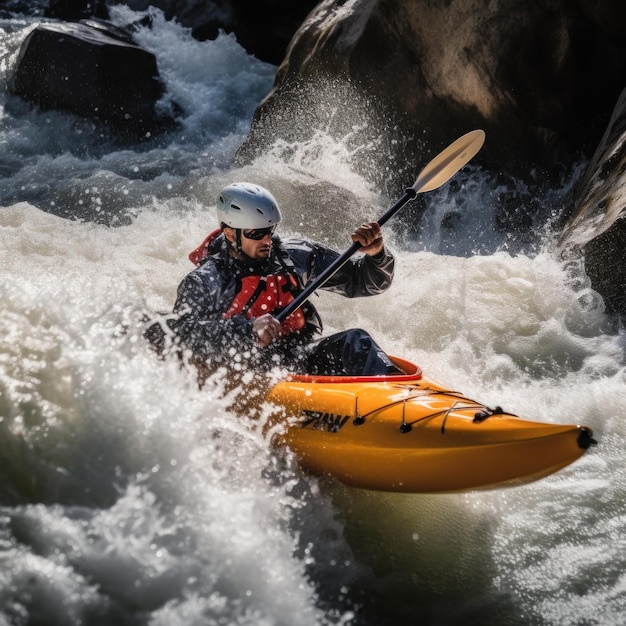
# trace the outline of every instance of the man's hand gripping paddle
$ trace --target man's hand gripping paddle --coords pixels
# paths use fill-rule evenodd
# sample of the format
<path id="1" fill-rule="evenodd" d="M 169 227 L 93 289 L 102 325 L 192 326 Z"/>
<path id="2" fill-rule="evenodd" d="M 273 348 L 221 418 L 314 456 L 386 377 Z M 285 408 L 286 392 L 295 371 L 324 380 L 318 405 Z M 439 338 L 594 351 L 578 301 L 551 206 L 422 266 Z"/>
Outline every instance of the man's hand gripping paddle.
<path id="1" fill-rule="evenodd" d="M 378 221 L 379 226 L 383 225 L 418 194 L 436 189 L 445 183 L 475 156 L 483 145 L 485 138 L 485 133 L 481 130 L 474 130 L 462 136 L 434 158 L 420 173 L 415 182 Z M 355 242 L 314 280 L 308 284 L 305 288 L 288 306 L 275 316 L 278 321 L 282 322 L 301 306 L 312 294 L 316 290 L 322 287 L 361 247 L 361 243 Z"/>

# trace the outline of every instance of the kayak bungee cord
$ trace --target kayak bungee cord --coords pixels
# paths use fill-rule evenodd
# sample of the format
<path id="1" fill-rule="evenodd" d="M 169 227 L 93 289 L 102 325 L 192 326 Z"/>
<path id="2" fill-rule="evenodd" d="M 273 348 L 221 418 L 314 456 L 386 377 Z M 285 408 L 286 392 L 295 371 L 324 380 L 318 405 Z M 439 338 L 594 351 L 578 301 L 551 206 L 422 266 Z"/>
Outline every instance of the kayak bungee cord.
<path id="1" fill-rule="evenodd" d="M 411 431 L 414 425 L 425 420 L 433 419 L 441 415 L 445 415 L 441 428 L 441 433 L 445 435 L 445 425 L 448 415 L 452 412 L 458 410 L 466 410 L 479 409 L 475 414 L 472 421 L 475 423 L 480 423 L 492 416 L 504 414 L 513 415 L 506 412 L 498 406 L 494 409 L 473 400 L 469 400 L 470 404 L 464 405 L 456 402 L 450 407 L 444 410 L 437 411 L 412 422 L 408 423 L 405 418 L 405 411 L 406 403 L 410 400 L 433 396 L 462 396 L 461 392 L 425 388 L 416 390 L 411 394 L 380 407 L 362 415 L 358 409 L 358 395 L 355 399 L 355 415 L 352 423 L 356 426 L 364 424 L 366 419 L 375 414 L 402 403 L 403 407 L 402 412 L 402 421 L 400 427 L 401 433 L 407 433 Z"/>

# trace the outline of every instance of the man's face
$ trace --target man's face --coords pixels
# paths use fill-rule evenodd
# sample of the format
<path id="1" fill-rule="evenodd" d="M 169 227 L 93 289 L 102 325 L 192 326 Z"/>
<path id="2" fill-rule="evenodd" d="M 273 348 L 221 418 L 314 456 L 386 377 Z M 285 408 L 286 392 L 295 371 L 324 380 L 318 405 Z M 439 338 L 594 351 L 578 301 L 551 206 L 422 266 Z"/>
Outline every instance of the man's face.
<path id="1" fill-rule="evenodd" d="M 271 252 L 272 244 L 272 229 L 262 229 L 268 232 L 257 230 L 249 231 L 243 230 L 241 238 L 241 248 L 247 256 L 254 260 L 264 260 L 268 258 Z M 235 230 L 225 226 L 224 233 L 228 240 L 235 244 Z M 246 237 L 246 232 L 253 234 L 255 238 Z M 259 235 L 263 235 L 258 239 Z"/>

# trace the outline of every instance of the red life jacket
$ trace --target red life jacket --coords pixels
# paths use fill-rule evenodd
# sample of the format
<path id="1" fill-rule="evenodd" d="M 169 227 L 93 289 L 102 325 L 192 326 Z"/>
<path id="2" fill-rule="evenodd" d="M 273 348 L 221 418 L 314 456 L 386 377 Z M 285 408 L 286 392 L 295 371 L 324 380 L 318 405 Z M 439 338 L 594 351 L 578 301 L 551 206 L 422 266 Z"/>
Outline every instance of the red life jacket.
<path id="1" fill-rule="evenodd" d="M 292 290 L 297 286 L 294 278 L 290 275 L 278 274 L 271 274 L 267 276 L 252 275 L 241 279 L 241 288 L 222 317 L 226 319 L 238 314 L 244 314 L 248 319 L 258 317 L 265 314 L 277 312 L 281 310 L 294 300 Z M 287 334 L 302 329 L 305 325 L 305 318 L 301 308 L 292 313 L 281 325 L 283 334 Z"/>
<path id="2" fill-rule="evenodd" d="M 257 317 L 269 313 L 279 312 L 294 300 L 293 291 L 297 286 L 296 280 L 291 274 L 271 274 L 267 276 L 251 275 L 241 279 L 241 288 L 222 317 L 226 319 L 238 314 L 244 314 L 248 319 Z M 209 255 L 208 250 L 211 244 L 221 232 L 221 228 L 211 232 L 199 246 L 189 254 L 189 259 L 198 267 Z M 301 329 L 306 325 L 306 319 L 300 307 L 281 324 L 282 330 L 285 335 Z"/>

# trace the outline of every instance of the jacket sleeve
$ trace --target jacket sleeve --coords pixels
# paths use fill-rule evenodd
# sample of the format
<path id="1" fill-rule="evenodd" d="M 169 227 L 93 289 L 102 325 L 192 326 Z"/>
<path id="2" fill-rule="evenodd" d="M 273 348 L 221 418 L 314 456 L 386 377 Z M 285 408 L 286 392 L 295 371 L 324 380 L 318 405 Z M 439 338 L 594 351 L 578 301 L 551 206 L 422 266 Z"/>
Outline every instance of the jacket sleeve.
<path id="1" fill-rule="evenodd" d="M 350 298 L 377 295 L 388 289 L 393 280 L 395 259 L 391 253 L 385 247 L 379 254 L 373 257 L 359 253 L 334 274 L 322 288 L 326 290 L 346 296 Z M 290 248 L 289 253 L 300 267 L 307 267 L 303 277 L 306 284 L 318 276 L 341 255 L 337 252 L 320 244 L 298 241 Z"/>
<path id="2" fill-rule="evenodd" d="M 240 314 L 227 319 L 223 319 L 224 303 L 228 296 L 225 291 L 223 282 L 217 270 L 212 263 L 208 262 L 185 277 L 179 286 L 174 309 L 176 316 L 169 324 L 176 336 L 179 343 L 199 356 L 207 356 L 228 350 L 233 344 L 233 337 L 243 350 L 252 343 L 252 322 Z"/>
<path id="3" fill-rule="evenodd" d="M 361 254 L 344 265 L 328 282 L 324 288 L 330 291 L 342 293 L 348 297 L 360 297 L 380 294 L 388 289 L 392 283 L 394 272 L 395 258 L 385 247 L 377 256 L 370 256 Z"/>

